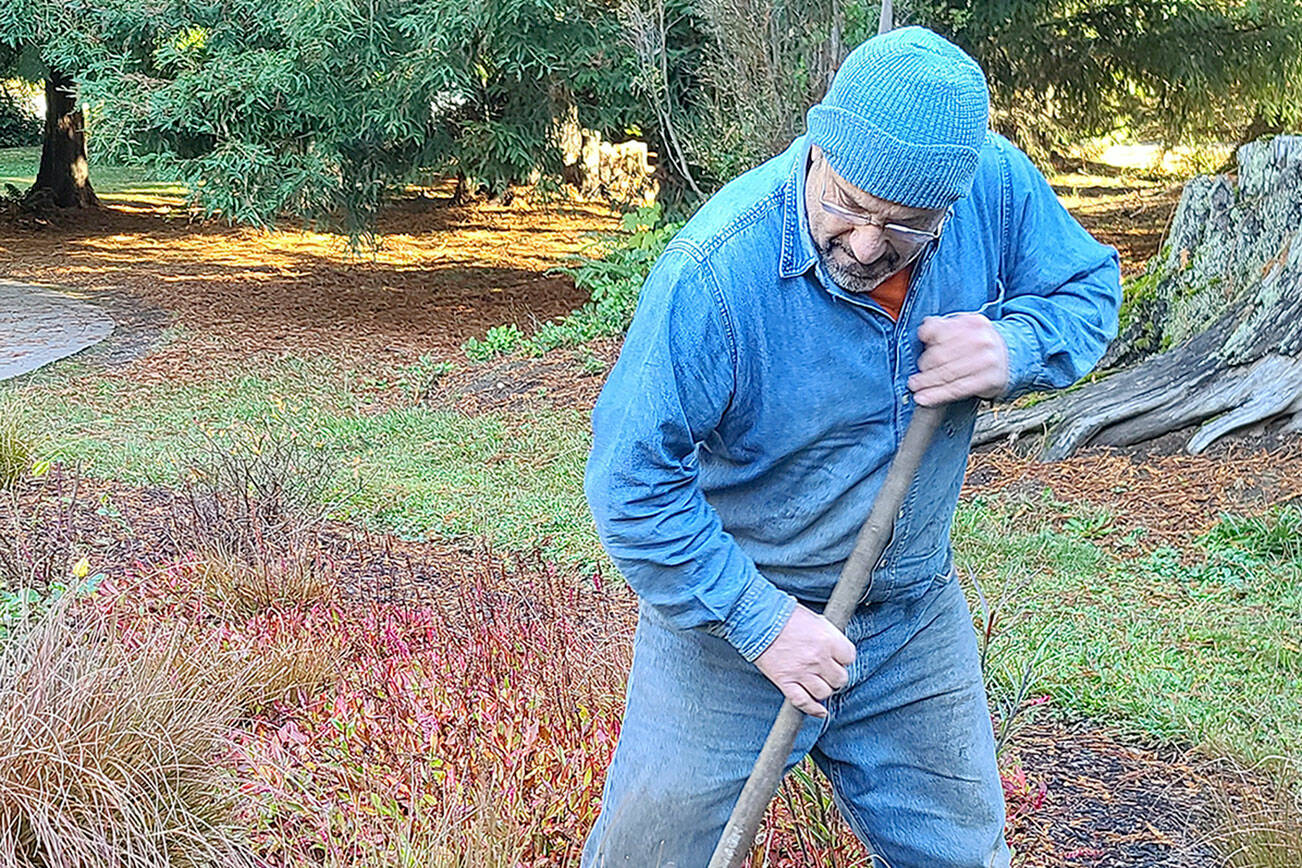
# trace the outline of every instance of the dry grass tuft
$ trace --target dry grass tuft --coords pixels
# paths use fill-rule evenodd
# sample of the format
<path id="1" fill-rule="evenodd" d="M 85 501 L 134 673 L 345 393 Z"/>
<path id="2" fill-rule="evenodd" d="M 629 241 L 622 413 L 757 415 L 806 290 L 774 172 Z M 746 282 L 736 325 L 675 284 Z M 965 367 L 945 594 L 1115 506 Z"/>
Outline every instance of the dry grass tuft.
<path id="1" fill-rule="evenodd" d="M 307 703 L 307 698 L 340 679 L 343 659 L 347 653 L 344 641 L 331 631 L 329 623 L 312 623 L 330 618 L 332 610 L 323 610 L 319 619 L 308 614 L 271 612 L 245 625 L 245 629 L 259 634 L 255 651 L 246 649 L 243 665 L 247 668 L 249 690 L 243 704 L 246 711 L 264 709 L 275 703 Z"/>
<path id="2" fill-rule="evenodd" d="M 193 576 L 199 592 L 218 609 L 242 617 L 251 617 L 270 610 L 285 610 L 338 603 L 340 592 L 336 573 L 317 553 L 298 549 L 279 556 L 264 552 L 253 558 L 243 557 L 219 550 L 201 554 L 194 566 Z"/>
<path id="3" fill-rule="evenodd" d="M 0 659 L 0 862 L 19 868 L 76 868 L 109 864 L 131 868 L 244 866 L 252 863 L 230 821 L 235 795 L 233 783 L 220 766 L 230 748 L 229 735 L 251 686 L 247 667 L 230 665 L 212 642 L 200 643 L 178 632 L 119 636 L 108 620 L 61 606 L 41 621 L 7 638 Z"/>
<path id="4" fill-rule="evenodd" d="M 31 464 L 33 449 L 33 444 L 20 428 L 9 409 L 0 402 L 0 488 L 7 488 L 18 480 Z"/>
<path id="5" fill-rule="evenodd" d="M 1224 818 L 1223 826 L 1211 840 L 1223 857 L 1226 868 L 1296 868 L 1302 864 L 1302 783 L 1293 773 L 1269 787 L 1255 786 L 1247 787 L 1235 798 L 1223 797 L 1219 809 Z"/>

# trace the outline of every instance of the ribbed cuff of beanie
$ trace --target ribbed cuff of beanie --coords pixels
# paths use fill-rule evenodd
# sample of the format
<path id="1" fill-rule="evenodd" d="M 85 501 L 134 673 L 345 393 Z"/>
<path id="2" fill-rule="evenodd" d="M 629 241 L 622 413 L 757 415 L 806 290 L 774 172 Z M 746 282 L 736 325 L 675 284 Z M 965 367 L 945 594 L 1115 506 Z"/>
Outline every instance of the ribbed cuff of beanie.
<path id="1" fill-rule="evenodd" d="M 928 145 L 905 142 L 873 126 L 857 116 L 837 107 L 819 104 L 808 112 L 808 134 L 811 141 L 820 146 L 833 169 L 849 184 L 880 199 L 909 207 L 928 209 L 945 209 L 970 192 L 979 158 L 979 149 L 957 145 Z"/>

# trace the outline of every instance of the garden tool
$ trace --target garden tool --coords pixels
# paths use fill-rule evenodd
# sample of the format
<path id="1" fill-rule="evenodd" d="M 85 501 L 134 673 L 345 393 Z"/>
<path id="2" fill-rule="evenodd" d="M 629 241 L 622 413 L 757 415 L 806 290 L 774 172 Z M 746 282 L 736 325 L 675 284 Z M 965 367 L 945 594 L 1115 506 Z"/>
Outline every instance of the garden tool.
<path id="1" fill-rule="evenodd" d="M 825 607 L 824 616 L 839 630 L 844 631 L 854 610 L 868 589 L 872 571 L 889 542 L 896 517 L 911 486 L 923 456 L 945 412 L 944 405 L 935 407 L 916 406 L 901 444 L 888 469 L 887 475 Z M 785 700 L 709 862 L 709 868 L 739 868 L 748 854 L 764 813 L 778 786 L 805 715 L 790 702 Z"/>

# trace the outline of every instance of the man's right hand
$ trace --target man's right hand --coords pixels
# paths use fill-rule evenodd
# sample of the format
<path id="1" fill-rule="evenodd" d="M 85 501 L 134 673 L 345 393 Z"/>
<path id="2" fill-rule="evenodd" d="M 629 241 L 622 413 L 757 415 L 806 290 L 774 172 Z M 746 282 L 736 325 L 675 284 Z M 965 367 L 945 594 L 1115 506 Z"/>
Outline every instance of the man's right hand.
<path id="1" fill-rule="evenodd" d="M 855 660 L 856 647 L 823 616 L 798 604 L 778 636 L 755 661 L 761 672 L 773 682 L 793 705 L 806 714 L 821 718 L 829 713 L 820 702 L 848 683 L 847 667 Z"/>

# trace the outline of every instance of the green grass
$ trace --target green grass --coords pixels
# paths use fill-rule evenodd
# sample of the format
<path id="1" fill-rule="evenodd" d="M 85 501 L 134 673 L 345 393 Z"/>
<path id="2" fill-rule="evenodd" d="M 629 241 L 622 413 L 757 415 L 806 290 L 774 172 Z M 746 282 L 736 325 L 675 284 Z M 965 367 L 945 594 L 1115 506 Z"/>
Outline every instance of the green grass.
<path id="1" fill-rule="evenodd" d="M 90 169 L 91 183 L 98 196 L 111 203 L 138 204 L 177 204 L 186 192 L 185 188 L 176 182 L 152 180 L 140 168 L 96 164 L 92 154 Z M 24 191 L 34 182 L 39 167 L 40 148 L 0 148 L 0 192 L 8 184 Z"/>
<path id="2" fill-rule="evenodd" d="M 988 598 L 1006 595 L 1004 636 L 994 650 L 996 664 L 1017 672 L 1042 648 L 1036 691 L 1051 694 L 1054 706 L 1072 716 L 1087 716 L 1173 743 L 1211 745 L 1250 760 L 1295 753 L 1302 737 L 1302 512 L 1282 512 L 1270 521 L 1227 519 L 1212 533 L 1179 551 L 1103 546 L 1119 533 L 1105 510 L 1056 503 L 1048 493 L 1043 498 L 981 497 L 961 503 L 954 530 L 960 564 L 979 576 Z M 291 359 L 202 385 L 123 391 L 74 358 L 0 388 L 23 429 L 41 432 L 41 456 L 79 460 L 90 474 L 138 483 L 173 483 L 185 456 L 197 453 L 206 429 L 222 433 L 244 425 L 293 432 L 325 451 L 335 472 L 325 490 L 341 503 L 341 515 L 414 538 L 487 539 L 506 551 L 538 546 L 562 560 L 605 564 L 582 496 L 582 473 L 589 442 L 586 412 L 572 411 L 467 415 L 421 407 L 380 408 L 368 399 L 369 380 L 324 360 Z"/>
<path id="3" fill-rule="evenodd" d="M 1205 745 L 1253 761 L 1295 754 L 1302 740 L 1302 557 L 1285 542 L 1301 519 L 1296 511 L 1285 511 L 1268 520 L 1252 522 L 1227 517 L 1213 534 L 1192 542 L 1184 554 L 1166 548 L 1128 558 L 1110 554 L 1094 541 L 1100 521 L 1077 509 L 1057 531 L 1038 518 L 1055 506 L 1049 496 L 1037 504 L 999 498 L 971 500 L 958 511 L 955 542 L 960 559 L 974 570 L 989 598 L 1010 592 L 1009 610 L 1018 613 L 1005 645 L 997 652 L 1005 666 L 1020 670 L 1045 642 L 1037 667 L 1039 686 L 1062 711 L 1107 721 L 1170 743 Z"/>
<path id="4" fill-rule="evenodd" d="M 176 386 L 123 393 L 110 381 L 83 376 L 86 364 L 73 360 L 40 370 L 17 385 L 0 385 L 0 398 L 7 391 L 22 428 L 42 431 L 43 457 L 79 462 L 88 474 L 138 484 L 175 482 L 187 457 L 202 453 L 205 430 L 229 439 L 248 426 L 296 436 L 325 450 L 336 473 L 326 491 L 341 504 L 342 515 L 415 538 L 457 539 L 483 537 L 506 549 L 527 550 L 536 544 L 559 556 L 591 564 L 601 558 L 582 495 L 581 482 L 588 441 L 585 412 L 468 415 L 416 406 L 380 410 L 346 384 L 359 379 L 327 362 L 290 359 L 249 374 L 196 386 Z"/>

